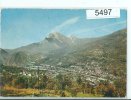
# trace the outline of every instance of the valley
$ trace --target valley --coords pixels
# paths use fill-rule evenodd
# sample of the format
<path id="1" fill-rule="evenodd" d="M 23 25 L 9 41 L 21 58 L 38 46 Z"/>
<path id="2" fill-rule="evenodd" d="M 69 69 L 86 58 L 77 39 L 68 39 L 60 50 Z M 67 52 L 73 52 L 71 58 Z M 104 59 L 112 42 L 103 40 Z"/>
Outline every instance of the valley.
<path id="1" fill-rule="evenodd" d="M 80 94 L 85 95 L 91 94 L 94 96 L 117 97 L 117 96 L 124 97 L 126 93 L 126 50 L 127 46 L 126 42 L 127 36 L 127 31 L 128 30 L 124 29 L 102 37 L 96 38 L 83 38 L 85 39 L 74 37 L 67 37 L 57 32 L 51 34 L 42 41 L 37 43 L 34 43 L 29 45 L 14 49 L 8 50 L 1 49 L 0 65 L 1 71 L 0 73 L 1 77 L 1 92 L 2 96 L 12 96 L 11 92 L 6 87 L 13 89 L 15 88 L 20 90 L 21 89 L 35 89 L 34 91 L 38 90 L 36 96 L 40 96 L 44 95 L 45 91 L 54 91 L 53 94 L 61 97 L 70 96 L 76 97 Z M 15 93 L 15 96 L 22 96 L 27 94 L 19 94 Z M 28 93 L 27 95 L 33 95 L 33 93 Z M 51 93 L 46 93 L 49 94 Z"/>

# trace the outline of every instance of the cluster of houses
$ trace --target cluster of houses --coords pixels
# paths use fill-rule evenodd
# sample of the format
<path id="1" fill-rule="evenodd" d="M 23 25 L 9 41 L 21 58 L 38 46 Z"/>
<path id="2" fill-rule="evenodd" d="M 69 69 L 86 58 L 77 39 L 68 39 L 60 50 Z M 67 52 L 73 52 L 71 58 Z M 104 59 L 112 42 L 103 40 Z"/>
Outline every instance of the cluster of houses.
<path id="1" fill-rule="evenodd" d="M 48 76 L 49 77 L 56 77 L 59 73 L 60 75 L 60 73 L 69 75 L 74 79 L 75 79 L 79 76 L 78 75 L 84 80 L 87 80 L 91 82 L 92 83 L 97 83 L 101 81 L 102 80 L 104 81 L 108 79 L 112 80 L 116 77 L 112 75 L 107 72 L 102 70 L 102 67 L 100 67 L 100 63 L 98 62 L 93 61 L 89 62 L 85 63 L 87 64 L 81 63 L 77 63 L 76 65 L 72 65 L 69 67 L 61 67 L 62 63 L 63 62 L 60 62 L 55 66 L 50 65 L 46 64 L 39 64 L 39 66 L 34 64 L 36 63 L 34 62 L 32 62 L 25 67 L 29 70 L 26 70 L 20 73 L 21 75 L 25 75 L 30 77 L 33 76 L 38 76 L 38 74 L 42 75 L 44 74 Z M 106 65 L 105 68 L 106 66 L 108 70 L 108 68 Z"/>

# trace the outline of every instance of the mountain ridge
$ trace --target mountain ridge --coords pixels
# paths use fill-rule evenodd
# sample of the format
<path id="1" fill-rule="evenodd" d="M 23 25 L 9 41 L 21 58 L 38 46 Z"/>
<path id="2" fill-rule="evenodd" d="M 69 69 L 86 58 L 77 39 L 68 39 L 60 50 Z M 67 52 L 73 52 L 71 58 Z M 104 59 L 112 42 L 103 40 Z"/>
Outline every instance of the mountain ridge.
<path id="1" fill-rule="evenodd" d="M 85 56 L 91 56 L 96 55 L 95 50 L 100 53 L 105 52 L 111 52 L 109 53 L 115 52 L 112 50 L 118 50 L 114 48 L 123 48 L 123 54 L 125 54 L 125 50 L 124 49 L 126 46 L 126 29 L 124 29 L 114 32 L 111 34 L 97 38 L 88 39 L 86 38 L 82 39 L 74 37 L 73 37 L 74 39 L 72 43 L 72 37 L 67 37 L 62 34 L 57 32 L 53 33 L 51 33 L 42 41 L 25 46 L 11 50 L 7 50 L 9 51 L 9 54 L 5 61 L 1 60 L 1 62 L 8 62 L 8 65 L 13 65 L 14 63 L 17 65 L 22 65 L 21 64 L 20 60 L 21 60 L 25 63 L 30 58 L 32 62 L 33 61 L 36 59 L 39 59 L 41 63 L 42 62 L 47 62 L 48 65 L 50 62 L 50 60 L 42 61 L 41 57 L 42 58 L 48 58 L 54 60 L 51 63 L 56 65 L 58 62 L 60 58 L 64 63 L 77 62 L 77 60 L 82 59 L 85 57 L 85 60 L 87 57 Z M 20 53 L 20 55 L 17 57 L 16 56 L 17 52 L 18 54 Z M 22 51 L 25 56 L 24 56 L 21 55 Z M 16 59 L 16 61 L 15 62 L 15 57 L 19 59 Z M 116 43 L 120 43 L 122 44 L 117 44 L 116 46 Z M 68 61 L 66 60 L 63 59 L 68 59 Z M 17 64 L 17 60 L 19 63 Z M 104 50 L 105 48 L 105 51 L 101 51 Z M 19 57 L 19 56 L 23 56 L 22 57 Z M 110 49 L 113 48 L 115 49 Z M 28 56 L 30 57 L 26 57 L 27 56 Z M 98 53 L 97 55 L 99 55 Z M 103 53 L 102 55 L 104 55 Z M 69 60 L 68 58 L 69 56 Z M 74 58 L 74 62 L 73 60 Z M 70 60 L 72 61 L 69 61 Z"/>

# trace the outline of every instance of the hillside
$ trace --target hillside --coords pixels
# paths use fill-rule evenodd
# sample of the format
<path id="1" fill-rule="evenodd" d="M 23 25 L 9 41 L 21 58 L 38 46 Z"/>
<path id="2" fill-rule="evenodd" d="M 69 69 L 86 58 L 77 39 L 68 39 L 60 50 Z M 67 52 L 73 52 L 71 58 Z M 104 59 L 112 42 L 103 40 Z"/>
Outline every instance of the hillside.
<path id="1" fill-rule="evenodd" d="M 28 55 L 24 52 L 20 51 L 22 52 L 17 52 L 10 55 L 7 60 L 6 59 L 5 65 L 10 66 L 15 66 L 20 67 L 18 66 L 22 67 L 26 66 L 27 63 L 29 59 Z"/>
<path id="2" fill-rule="evenodd" d="M 107 62 L 112 61 L 116 62 L 117 63 L 123 61 L 123 62 L 126 61 L 126 33 L 126 29 L 125 29 L 113 33 L 107 36 L 102 37 L 97 39 L 94 41 L 83 44 L 76 46 L 73 47 L 72 51 L 68 52 L 69 53 L 57 52 L 56 50 L 56 52 L 52 54 L 52 53 L 45 59 L 43 59 L 43 63 L 54 64 L 56 65 L 57 63 L 62 62 L 64 64 L 77 64 L 79 62 L 84 63 L 86 64 L 88 60 L 96 59 L 97 60 L 107 60 Z"/>
<path id="3" fill-rule="evenodd" d="M 61 62 L 61 67 L 69 67 L 72 65 L 79 65 L 81 62 L 84 66 L 85 65 L 94 61 L 98 63 L 97 66 L 105 66 L 109 64 L 113 64 L 113 66 L 121 65 L 125 65 L 126 61 L 126 29 L 122 29 L 124 30 L 120 30 L 109 35 L 97 38 L 88 39 L 88 38 L 81 39 L 74 37 L 75 38 L 69 37 L 67 37 L 57 32 L 56 33 L 52 33 L 42 41 L 37 43 L 35 43 L 25 46 L 12 50 L 11 50 L 10 54 L 11 54 L 6 61 L 6 64 L 9 65 L 15 65 L 15 66 L 19 65 L 19 66 L 23 64 L 23 65 L 27 64 L 27 63 L 29 60 L 34 62 L 35 61 L 37 65 L 43 64 L 47 64 L 58 67 L 56 66 L 60 64 Z M 1 63 L 5 57 L 4 55 L 7 55 L 7 52 L 3 52 L 2 54 Z"/>
<path id="4" fill-rule="evenodd" d="M 2 69 L 0 74 L 2 80 L 0 84 L 3 86 L 1 94 L 3 96 L 45 96 L 46 93 L 48 97 L 49 96 L 56 96 L 87 97 L 95 96 L 112 97 L 126 97 L 126 78 L 127 74 L 126 72 L 127 40 L 127 30 L 123 29 L 102 37 L 90 39 L 86 38 L 83 39 L 67 37 L 62 35 L 59 33 L 55 33 L 51 34 L 42 41 L 41 42 L 35 43 L 22 47 L 12 50 L 8 50 L 8 51 L 1 49 L 2 58 L 1 63 L 0 69 Z M 32 89 L 32 91 L 28 91 Z M 37 95 L 36 93 L 37 90 Z"/>
<path id="5" fill-rule="evenodd" d="M 8 56 L 9 55 L 7 51 L 3 49 L 0 49 L 0 65 L 4 63 L 5 63 L 6 60 Z"/>

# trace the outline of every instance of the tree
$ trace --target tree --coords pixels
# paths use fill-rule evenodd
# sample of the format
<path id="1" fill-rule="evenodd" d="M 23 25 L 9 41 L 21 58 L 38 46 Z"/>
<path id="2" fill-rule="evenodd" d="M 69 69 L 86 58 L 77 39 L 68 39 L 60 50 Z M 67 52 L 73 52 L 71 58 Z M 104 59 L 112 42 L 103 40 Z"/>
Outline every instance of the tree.
<path id="1" fill-rule="evenodd" d="M 54 79 L 48 79 L 48 84 L 47 82 L 46 88 L 52 90 L 56 90 L 56 83 Z"/>
<path id="2" fill-rule="evenodd" d="M 58 89 L 63 90 L 65 90 L 66 85 L 67 86 L 71 86 L 71 81 L 69 77 L 68 76 L 64 76 L 61 74 L 60 74 L 55 78 L 57 79 L 57 83 Z"/>
<path id="3" fill-rule="evenodd" d="M 71 96 L 74 97 L 78 96 L 77 95 L 77 88 L 71 88 L 70 93 L 71 91 Z"/>
<path id="4" fill-rule="evenodd" d="M 28 78 L 24 76 L 21 76 L 16 79 L 16 84 L 18 88 L 28 88 Z"/>
<path id="5" fill-rule="evenodd" d="M 77 80 L 76 80 L 79 85 L 82 83 L 82 80 L 80 76 L 78 76 Z"/>
<path id="6" fill-rule="evenodd" d="M 28 81 L 28 87 L 31 88 L 35 88 L 37 81 L 37 77 L 29 77 L 28 79 L 29 83 Z"/>
<path id="7" fill-rule="evenodd" d="M 106 90 L 105 91 L 104 96 L 107 97 L 114 97 L 115 95 L 115 86 L 114 88 L 113 84 L 109 84 Z"/>
<path id="8" fill-rule="evenodd" d="M 49 78 L 45 75 L 41 75 L 43 76 L 39 79 L 41 79 L 40 83 L 40 87 L 41 89 L 45 89 L 47 85 L 48 79 Z"/>
<path id="9" fill-rule="evenodd" d="M 114 84 L 116 88 L 116 96 L 124 97 L 126 94 L 126 80 L 124 79 L 127 79 L 123 77 L 120 79 L 115 81 Z"/>
<path id="10" fill-rule="evenodd" d="M 60 91 L 60 95 L 61 97 L 65 97 L 66 96 L 64 91 Z"/>
<path id="11" fill-rule="evenodd" d="M 97 94 L 101 94 L 105 96 L 106 97 L 115 97 L 116 95 L 116 89 L 114 85 L 112 85 L 114 84 L 109 82 L 109 81 L 101 81 L 97 86 L 95 89 Z"/>

